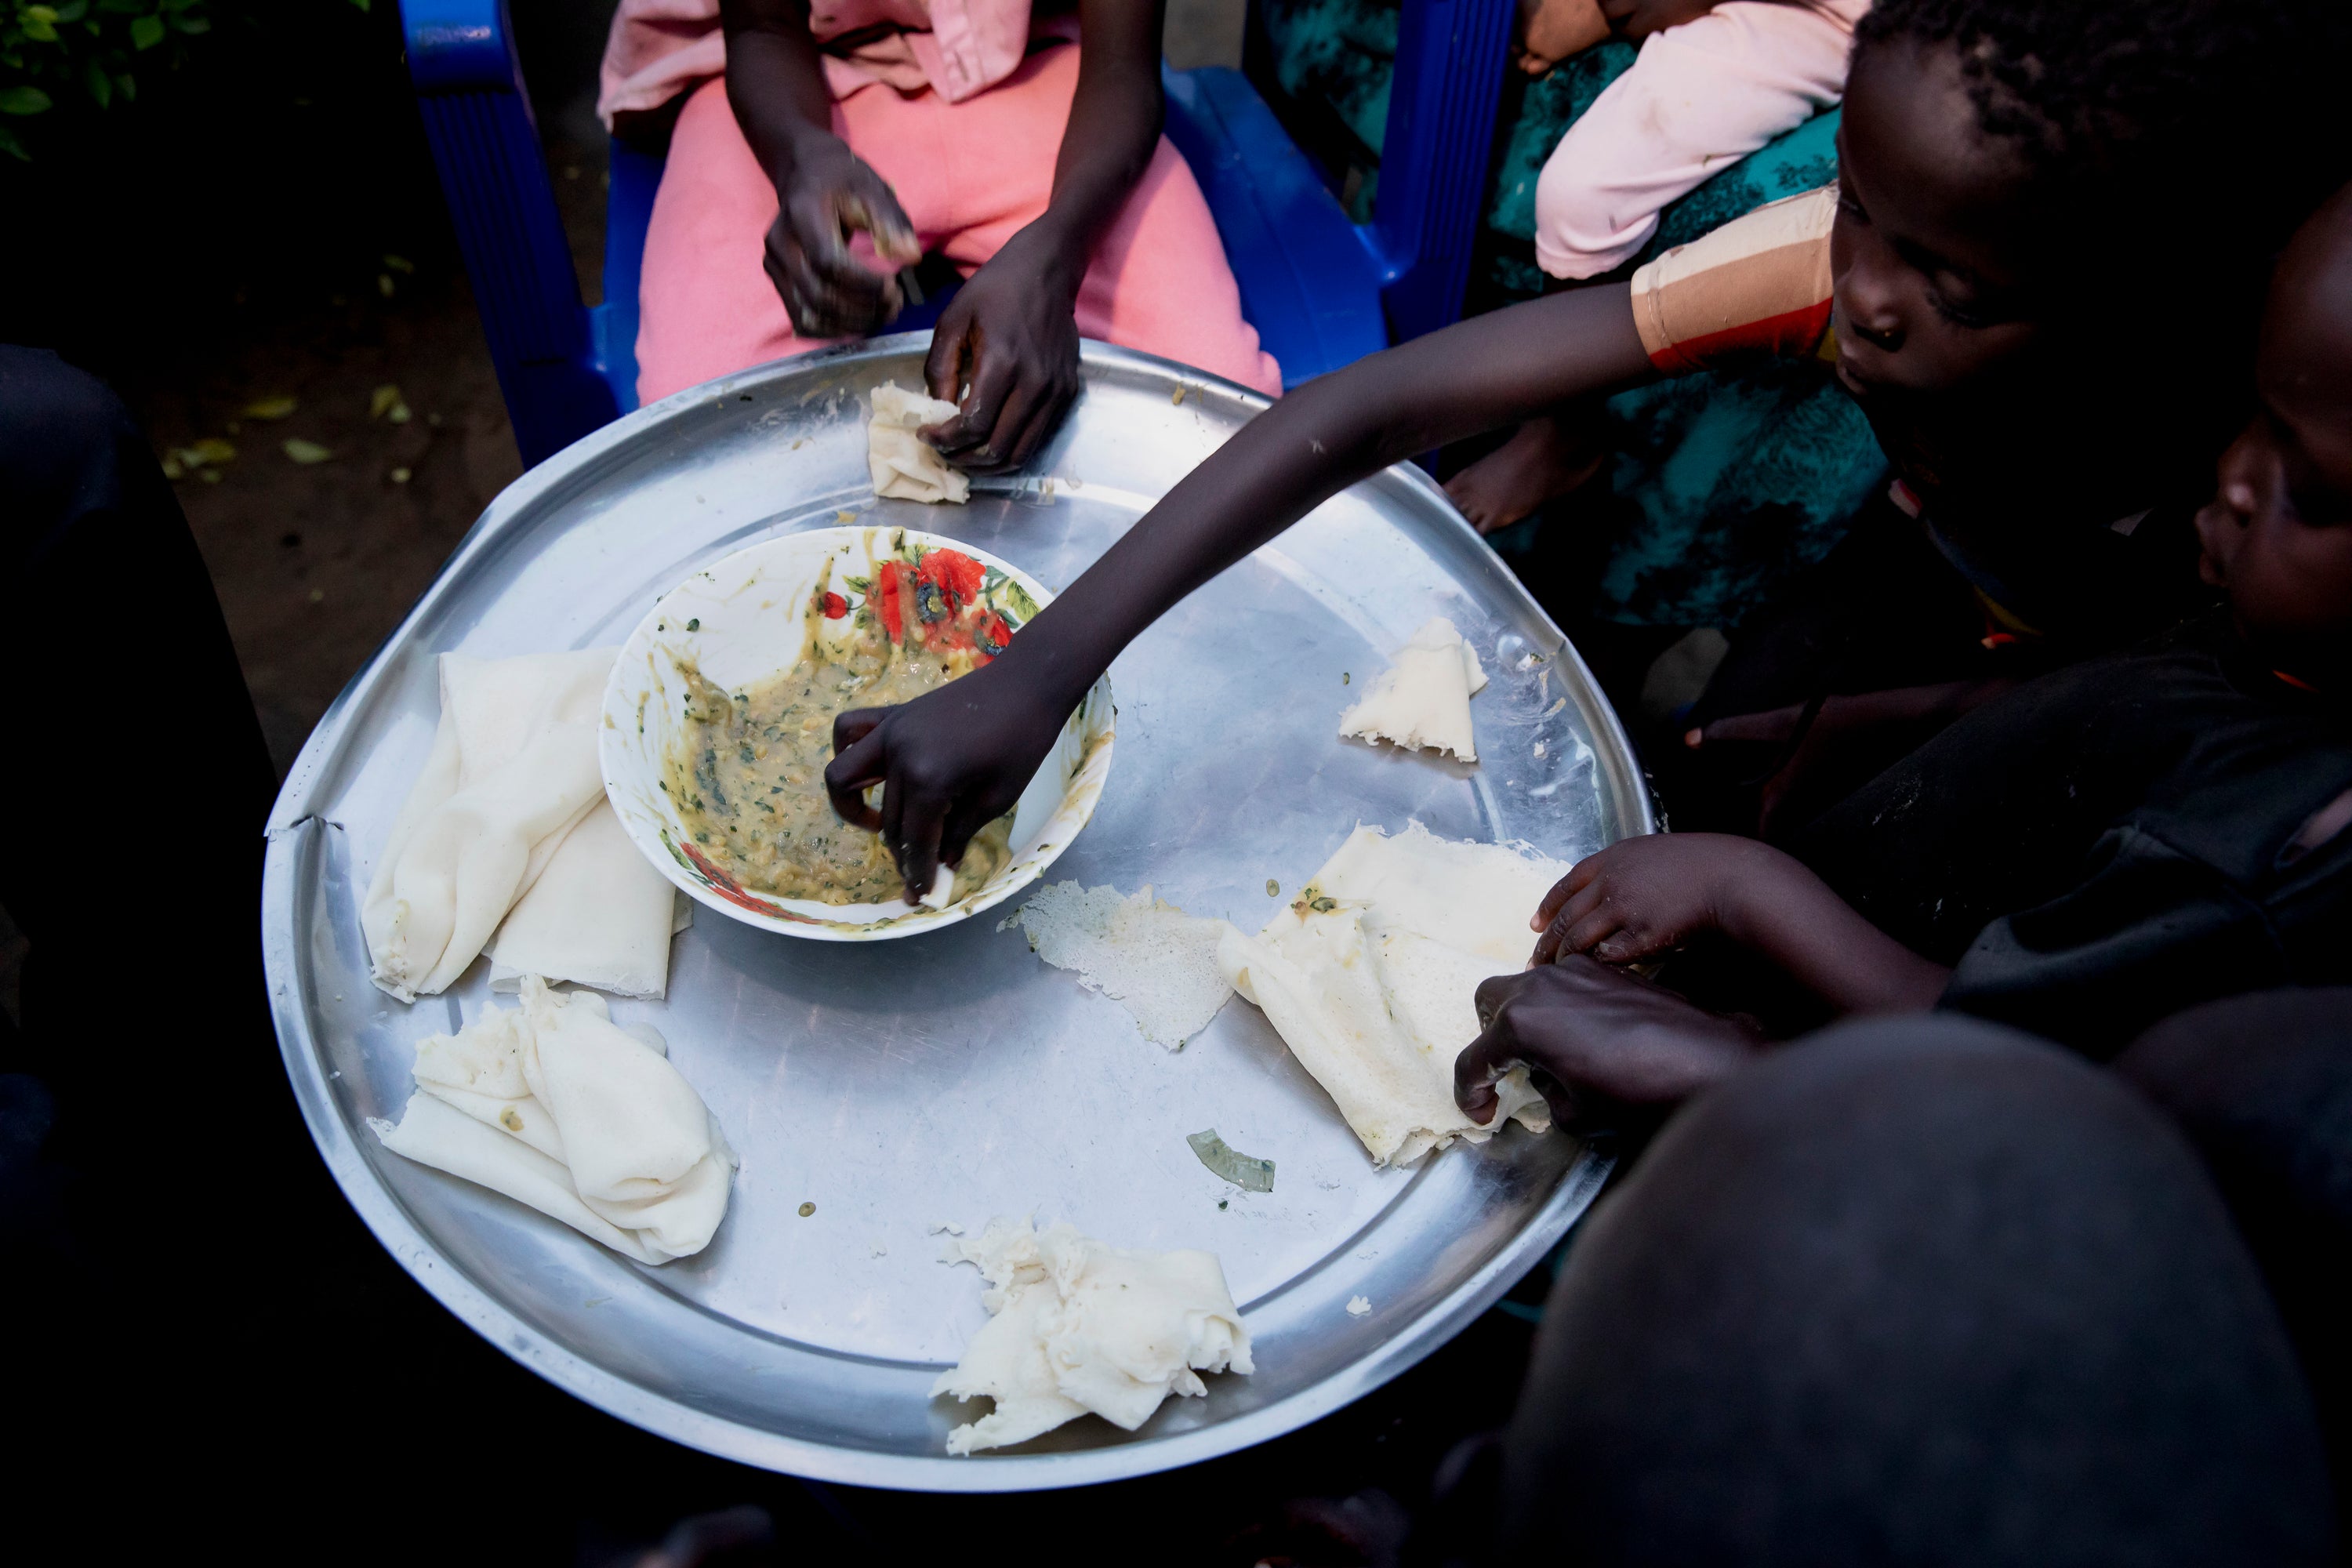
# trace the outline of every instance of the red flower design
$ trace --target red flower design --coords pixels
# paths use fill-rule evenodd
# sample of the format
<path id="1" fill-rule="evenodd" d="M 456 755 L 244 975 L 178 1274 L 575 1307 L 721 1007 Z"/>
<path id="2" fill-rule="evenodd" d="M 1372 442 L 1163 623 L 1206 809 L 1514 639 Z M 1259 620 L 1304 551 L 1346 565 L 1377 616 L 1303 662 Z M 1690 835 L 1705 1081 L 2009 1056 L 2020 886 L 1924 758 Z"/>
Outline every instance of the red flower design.
<path id="1" fill-rule="evenodd" d="M 844 618 L 848 613 L 847 600 L 839 593 L 828 592 L 822 596 L 822 610 L 825 618 L 835 620 Z"/>

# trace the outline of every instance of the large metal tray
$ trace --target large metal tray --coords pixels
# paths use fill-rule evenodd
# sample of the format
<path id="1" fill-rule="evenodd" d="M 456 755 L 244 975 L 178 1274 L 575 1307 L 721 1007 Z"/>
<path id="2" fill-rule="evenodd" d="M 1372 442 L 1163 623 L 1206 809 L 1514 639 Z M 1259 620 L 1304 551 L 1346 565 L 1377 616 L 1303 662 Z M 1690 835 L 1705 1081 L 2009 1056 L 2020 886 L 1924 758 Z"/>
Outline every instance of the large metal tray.
<path id="1" fill-rule="evenodd" d="M 950 531 L 1062 586 L 1266 400 L 1166 362 L 1089 342 L 1081 402 L 1027 476 L 950 510 L 874 500 L 865 469 L 861 395 L 886 378 L 917 385 L 925 338 L 910 334 L 745 372 L 625 417 L 523 476 L 491 505 L 433 585 L 310 737 L 272 815 L 262 918 L 283 1057 L 310 1130 L 345 1194 L 395 1258 L 453 1312 L 523 1364 L 624 1420 L 727 1458 L 824 1479 L 935 1490 L 1005 1490 L 1101 1481 L 1196 1461 L 1278 1436 L 1374 1389 L 1444 1342 L 1535 1263 L 1591 1201 L 1607 1163 L 1570 1138 L 1513 1132 L 1381 1172 L 1256 1010 L 1237 999 L 1179 1054 L 1143 1040 L 1121 1008 L 1045 965 L 993 918 L 882 945 L 796 943 L 703 912 L 677 940 L 667 1003 L 614 1003 L 615 1018 L 654 1022 L 743 1157 L 730 1212 L 709 1249 L 658 1269 L 637 1268 L 517 1204 L 383 1152 L 363 1123 L 405 1101 L 414 1040 L 480 1013 L 485 964 L 446 995 L 403 1006 L 369 984 L 357 899 L 434 731 L 438 651 L 493 656 L 619 643 L 652 600 L 709 559 L 773 533 L 835 523 L 837 512 Z M 1254 930 L 1359 822 L 1533 844 L 1568 859 L 1653 824 L 1621 727 L 1559 631 L 1422 474 L 1399 467 L 1353 488 L 1181 605 L 1117 662 L 1118 753 L 1104 803 L 1054 876 L 1139 889 Z M 1034 1213 L 1127 1247 L 1214 1249 L 1253 1331 L 1258 1372 L 1169 1405 L 1132 1436 L 1088 1417 L 1014 1453 L 950 1460 L 944 1436 L 977 1411 L 928 1394 L 984 1317 L 974 1271 L 940 1266 L 930 1225 Z M 1337 716 L 1395 647 L 1433 613 L 1453 617 L 1493 675 L 1475 706 L 1482 766 L 1445 765 L 1336 740 Z M 1272 1194 L 1239 1193 L 1203 1169 L 1183 1140 L 1207 1127 L 1279 1169 Z"/>

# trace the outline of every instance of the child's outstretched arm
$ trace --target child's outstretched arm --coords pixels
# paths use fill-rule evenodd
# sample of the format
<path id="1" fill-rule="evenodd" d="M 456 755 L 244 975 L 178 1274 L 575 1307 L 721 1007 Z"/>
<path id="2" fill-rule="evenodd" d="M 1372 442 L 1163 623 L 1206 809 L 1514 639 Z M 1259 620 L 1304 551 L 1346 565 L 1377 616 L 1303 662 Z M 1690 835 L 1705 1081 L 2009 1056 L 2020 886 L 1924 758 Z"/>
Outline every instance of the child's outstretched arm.
<path id="1" fill-rule="evenodd" d="M 1650 835 L 1623 840 L 1580 861 L 1548 893 L 1531 924 L 1540 932 L 1529 966 L 1548 965 L 1567 955 L 1586 954 L 1614 965 L 1663 956 L 1711 930 L 1764 956 L 1842 1012 L 1905 1011 L 1932 1006 L 1949 981 L 1951 970 L 1920 957 L 1870 923 L 1800 861 L 1759 841 L 1726 834 Z"/>
<path id="2" fill-rule="evenodd" d="M 985 668 L 902 707 L 846 712 L 837 719 L 826 784 L 844 818 L 878 826 L 910 889 L 929 889 L 940 862 L 956 863 L 973 832 L 1011 807 L 1083 695 L 1130 640 L 1184 596 L 1348 485 L 1401 459 L 1582 395 L 1635 386 L 1655 376 L 1635 326 L 1628 288 L 1618 285 L 1570 291 L 1475 318 L 1370 357 L 1297 389 L 1249 424 L 1182 480 Z M 861 805 L 860 793 L 877 783 L 885 787 L 878 818 Z"/>

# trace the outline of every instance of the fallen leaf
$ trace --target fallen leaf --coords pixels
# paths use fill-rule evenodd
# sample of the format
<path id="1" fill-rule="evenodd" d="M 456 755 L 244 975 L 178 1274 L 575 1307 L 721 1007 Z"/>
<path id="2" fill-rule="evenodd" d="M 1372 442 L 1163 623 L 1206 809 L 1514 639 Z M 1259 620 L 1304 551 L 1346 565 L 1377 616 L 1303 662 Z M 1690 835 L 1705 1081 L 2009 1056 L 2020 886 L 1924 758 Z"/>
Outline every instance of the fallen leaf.
<path id="1" fill-rule="evenodd" d="M 395 286 L 390 273 L 379 273 L 376 280 L 380 294 L 386 299 L 393 299 L 395 289 Z"/>
<path id="2" fill-rule="evenodd" d="M 388 422 L 396 425 L 402 425 L 409 422 L 413 416 L 411 409 L 404 402 L 397 402 L 388 411 L 386 416 Z"/>
<path id="3" fill-rule="evenodd" d="M 381 417 L 395 405 L 402 403 L 402 395 L 397 384 L 386 384 L 375 387 L 371 395 L 369 413 L 371 418 Z"/>
<path id="4" fill-rule="evenodd" d="M 310 603 L 316 604 L 321 603 L 325 596 L 322 589 L 312 588 L 309 595 Z"/>
<path id="5" fill-rule="evenodd" d="M 200 438 L 188 446 L 173 448 L 167 455 L 169 458 L 175 459 L 182 468 L 189 470 L 199 469 L 234 460 L 237 451 L 229 442 L 215 437 Z"/>
<path id="6" fill-rule="evenodd" d="M 289 395 L 279 395 L 258 399 L 246 405 L 242 411 L 246 416 L 265 421 L 281 420 L 293 415 L 299 407 L 297 399 Z"/>
<path id="7" fill-rule="evenodd" d="M 221 477 L 218 470 L 208 468 L 198 471 L 198 479 L 206 483 L 218 483 Z"/>
<path id="8" fill-rule="evenodd" d="M 384 266 L 393 270 L 406 275 L 413 275 L 415 270 L 415 264 L 404 257 L 395 254 L 386 253 L 383 258 Z"/>
<path id="9" fill-rule="evenodd" d="M 283 448 L 287 456 L 297 464 L 308 466 L 328 461 L 334 456 L 331 450 L 317 443 L 300 438 L 289 438 L 283 443 Z"/>
<path id="10" fill-rule="evenodd" d="M 396 485 L 405 485 L 412 478 L 412 470 L 405 467 L 396 467 L 390 470 L 388 477 L 391 482 Z"/>

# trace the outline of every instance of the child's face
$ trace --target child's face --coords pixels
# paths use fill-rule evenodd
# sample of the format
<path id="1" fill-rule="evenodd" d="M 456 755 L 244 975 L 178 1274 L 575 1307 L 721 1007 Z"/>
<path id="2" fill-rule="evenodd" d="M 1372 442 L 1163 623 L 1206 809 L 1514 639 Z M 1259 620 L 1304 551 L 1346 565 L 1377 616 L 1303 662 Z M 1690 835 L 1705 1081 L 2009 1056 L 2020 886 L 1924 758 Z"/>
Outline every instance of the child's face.
<path id="1" fill-rule="evenodd" d="M 1942 395 L 1966 386 L 2028 352 L 2040 334 L 2033 284 L 2020 259 L 2034 255 L 2018 194 L 2023 171 L 2011 150 L 1982 136 L 1953 52 L 1894 43 L 1858 50 L 1851 69 L 1839 139 L 1841 205 L 1832 238 L 1838 376 L 1866 405 L 1875 398 Z"/>
<path id="2" fill-rule="evenodd" d="M 2352 197 L 2339 195 L 2299 232 L 2284 257 L 2271 288 L 2256 366 L 2259 411 L 2221 458 L 2218 494 L 2197 517 L 2205 579 L 2226 589 L 2241 635 L 2276 668 L 2330 691 L 2352 690 Z"/>

